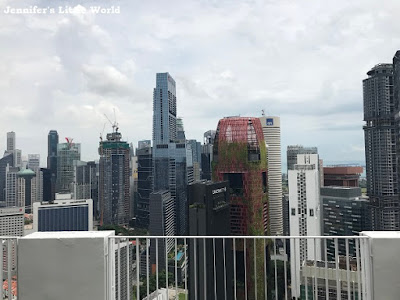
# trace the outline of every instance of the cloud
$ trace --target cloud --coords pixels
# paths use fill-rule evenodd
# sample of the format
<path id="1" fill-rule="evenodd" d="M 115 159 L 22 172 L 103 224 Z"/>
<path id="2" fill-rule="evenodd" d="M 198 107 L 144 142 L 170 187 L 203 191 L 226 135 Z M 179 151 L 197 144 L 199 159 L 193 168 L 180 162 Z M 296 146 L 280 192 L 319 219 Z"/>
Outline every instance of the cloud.
<path id="1" fill-rule="evenodd" d="M 42 153 L 42 165 L 46 154 L 46 137 L 49 129 L 58 129 L 61 136 L 71 136 L 82 143 L 83 159 L 97 159 L 98 136 L 105 122 L 104 113 L 112 117 L 114 107 L 123 136 L 133 142 L 151 138 L 152 124 L 152 94 L 155 83 L 155 73 L 168 71 L 176 79 L 178 95 L 178 113 L 184 120 L 187 137 L 202 140 L 203 131 L 216 128 L 219 118 L 230 115 L 260 115 L 263 108 L 267 114 L 281 115 L 283 152 L 288 144 L 318 145 L 322 157 L 334 161 L 338 151 L 337 141 L 347 145 L 345 159 L 358 159 L 362 153 L 351 145 L 363 145 L 362 83 L 367 71 L 377 63 L 390 62 L 400 42 L 400 29 L 396 12 L 400 10 L 400 3 L 394 0 L 386 1 L 384 6 L 376 1 L 364 0 L 325 2 L 314 0 L 298 2 L 289 0 L 269 1 L 207 1 L 119 1 L 112 4 L 121 6 L 121 15 L 101 15 L 77 13 L 60 15 L 3 15 L 1 9 L 8 5 L 16 5 L 16 1 L 0 0 L 0 53 L 4 61 L 0 66 L 0 79 L 2 115 L 0 119 L 0 150 L 5 147 L 5 131 L 12 130 L 17 131 L 17 144 L 26 154 L 35 151 Z M 73 1 L 69 4 L 80 12 L 92 5 L 110 5 L 109 1 Z M 20 7 L 32 5 L 33 0 L 22 0 L 17 3 Z M 34 5 L 48 6 L 49 1 L 39 0 Z M 53 0 L 52 6 L 65 5 L 65 1 Z"/>

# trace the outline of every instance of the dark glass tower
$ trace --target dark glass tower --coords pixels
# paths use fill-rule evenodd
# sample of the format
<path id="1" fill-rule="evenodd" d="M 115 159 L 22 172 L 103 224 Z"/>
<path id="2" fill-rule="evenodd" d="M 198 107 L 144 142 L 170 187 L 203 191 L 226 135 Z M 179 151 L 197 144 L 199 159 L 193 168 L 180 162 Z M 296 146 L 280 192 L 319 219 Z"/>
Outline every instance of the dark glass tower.
<path id="1" fill-rule="evenodd" d="M 51 173 L 51 199 L 46 199 L 49 200 L 54 200 L 55 196 L 55 192 L 57 179 L 57 149 L 59 141 L 59 137 L 57 131 L 55 130 L 50 130 L 49 134 L 48 135 L 48 148 L 47 165 L 47 169 L 49 169 Z"/>
<path id="2" fill-rule="evenodd" d="M 153 186 L 154 192 L 164 190 L 168 190 L 175 201 L 176 217 L 176 230 L 178 235 L 184 235 L 187 231 L 187 215 L 186 208 L 187 204 L 186 191 L 187 184 L 193 182 L 193 172 L 188 172 L 192 167 L 191 151 L 187 150 L 185 139 L 184 141 L 183 124 L 179 123 L 179 135 L 183 140 L 178 139 L 177 113 L 176 100 L 176 88 L 174 79 L 167 73 L 157 73 L 156 78 L 156 86 L 153 93 L 153 168 Z"/>
<path id="3" fill-rule="evenodd" d="M 363 128 L 365 136 L 366 172 L 367 178 L 367 191 L 372 207 L 372 224 L 374 230 L 400 230 L 400 213 L 398 189 L 398 180 L 396 160 L 396 130 L 394 116 L 395 107 L 393 93 L 393 64 L 378 64 L 371 69 L 367 74 L 369 77 L 363 80 L 364 118 L 365 124 Z"/>
<path id="4" fill-rule="evenodd" d="M 128 225 L 130 213 L 130 185 L 129 181 L 130 173 L 130 151 L 129 144 L 125 141 L 121 141 L 122 136 L 120 132 L 115 131 L 106 135 L 107 141 L 101 141 L 99 147 L 100 160 L 99 163 L 99 193 L 100 215 L 100 225 L 106 225 L 110 224 L 117 225 Z"/>

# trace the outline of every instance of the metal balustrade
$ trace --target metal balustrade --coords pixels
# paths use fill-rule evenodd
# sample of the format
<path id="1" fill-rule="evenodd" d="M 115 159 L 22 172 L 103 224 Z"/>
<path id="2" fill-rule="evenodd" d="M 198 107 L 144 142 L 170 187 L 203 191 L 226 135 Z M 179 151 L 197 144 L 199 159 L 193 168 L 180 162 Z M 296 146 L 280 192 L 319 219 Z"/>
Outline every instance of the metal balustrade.
<path id="1" fill-rule="evenodd" d="M 246 299 L 254 300 L 269 299 L 344 299 L 351 300 L 372 299 L 368 239 L 364 236 L 311 237 L 241 236 L 181 236 L 177 237 L 133 236 L 116 236 L 110 238 L 109 253 L 117 253 L 109 256 L 110 264 L 115 265 L 110 273 L 110 300 L 141 299 L 151 300 L 156 299 L 188 299 L 192 300 L 215 299 L 233 300 Z M 289 251 L 301 248 L 301 253 Z"/>

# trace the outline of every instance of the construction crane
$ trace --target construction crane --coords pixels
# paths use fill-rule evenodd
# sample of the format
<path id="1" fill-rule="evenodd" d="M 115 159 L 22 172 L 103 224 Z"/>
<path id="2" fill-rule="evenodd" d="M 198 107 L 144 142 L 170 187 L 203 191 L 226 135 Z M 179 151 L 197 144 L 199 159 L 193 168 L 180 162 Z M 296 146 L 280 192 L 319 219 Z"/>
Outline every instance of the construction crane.
<path id="1" fill-rule="evenodd" d="M 113 130 L 113 132 L 118 132 L 118 123 L 116 122 L 115 109 L 114 107 L 114 117 L 115 121 L 113 122 L 109 119 L 107 115 L 104 112 L 104 115 L 111 125 L 111 126 Z"/>
<path id="2" fill-rule="evenodd" d="M 106 124 L 105 122 L 103 128 L 102 132 L 100 132 L 100 141 L 104 140 L 103 139 L 103 136 Z"/>

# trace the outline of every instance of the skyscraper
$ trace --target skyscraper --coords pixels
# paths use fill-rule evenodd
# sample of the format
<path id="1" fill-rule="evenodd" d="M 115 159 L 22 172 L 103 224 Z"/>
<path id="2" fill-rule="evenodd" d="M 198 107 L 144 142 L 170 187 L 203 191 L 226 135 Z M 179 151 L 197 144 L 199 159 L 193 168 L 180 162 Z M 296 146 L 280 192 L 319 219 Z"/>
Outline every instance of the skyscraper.
<path id="1" fill-rule="evenodd" d="M 100 141 L 99 150 L 100 157 L 99 166 L 99 193 L 100 215 L 100 225 L 112 224 L 117 225 L 126 225 L 129 223 L 130 211 L 130 150 L 129 145 L 126 141 L 122 141 L 122 136 L 117 127 L 112 133 L 108 133 L 105 141 Z"/>
<path id="2" fill-rule="evenodd" d="M 15 150 L 16 148 L 16 136 L 15 132 L 11 131 L 12 132 L 7 132 L 7 152 L 11 152 Z"/>
<path id="3" fill-rule="evenodd" d="M 72 190 L 73 195 L 73 199 L 77 200 L 82 199 L 93 199 L 93 216 L 97 219 L 99 214 L 98 199 L 98 173 L 99 165 L 94 161 L 85 162 L 83 161 L 74 161 L 74 178 Z"/>
<path id="4" fill-rule="evenodd" d="M 287 148 L 287 171 L 292 170 L 294 169 L 294 165 L 297 164 L 297 155 L 300 154 L 318 154 L 318 150 L 317 147 L 304 147 L 301 145 L 289 145 Z"/>
<path id="5" fill-rule="evenodd" d="M 137 225 L 148 229 L 149 223 L 149 198 L 152 191 L 153 179 L 152 154 L 152 148 L 150 143 L 143 143 L 143 141 L 139 141 L 139 147 L 136 151 L 137 158 L 138 164 L 138 179 L 136 201 L 136 211 Z"/>
<path id="6" fill-rule="evenodd" d="M 297 154 L 297 165 L 296 163 L 293 170 L 289 170 L 288 178 L 289 188 L 290 226 L 290 234 L 293 236 L 321 236 L 321 217 L 320 192 L 319 159 L 318 154 Z M 321 260 L 321 248 L 320 241 L 317 242 L 310 239 L 302 239 L 300 240 L 291 240 L 290 243 L 291 263 L 290 261 L 292 284 L 292 296 L 296 297 L 300 297 L 300 271 L 305 260 Z M 314 247 L 316 250 L 316 256 L 314 256 Z"/>
<path id="7" fill-rule="evenodd" d="M 231 231 L 231 235 L 263 235 L 269 233 L 268 218 L 267 169 L 267 152 L 260 119 L 251 117 L 230 117 L 219 120 L 213 150 L 213 177 L 214 181 L 229 181 Z M 257 279 L 252 275 L 247 276 L 247 283 L 250 299 L 255 299 L 254 285 L 257 280 L 257 287 L 264 287 L 262 263 L 259 261 L 263 259 L 264 250 L 261 243 L 249 243 L 245 246 L 240 244 L 236 248 L 238 252 L 237 257 L 243 260 L 245 255 L 248 259 L 247 274 L 258 274 Z M 264 288 L 256 290 L 260 299 L 264 296 Z M 254 257 L 255 245 L 258 255 Z M 237 263 L 238 266 L 243 266 L 243 261 Z M 237 279 L 244 283 L 244 277 Z M 255 264 L 254 259 L 260 263 Z M 255 270 L 253 266 L 257 265 Z"/>
<path id="8" fill-rule="evenodd" d="M 36 201 L 37 195 L 36 174 L 33 170 L 29 169 L 23 169 L 17 173 L 17 186 L 18 194 L 17 198 L 18 206 L 25 206 L 25 213 L 32 213 L 32 204 Z"/>
<path id="9" fill-rule="evenodd" d="M 283 235 L 283 223 L 282 200 L 282 180 L 281 157 L 281 146 L 280 123 L 280 118 L 271 116 L 262 116 L 260 120 L 262 127 L 267 150 L 268 172 L 269 217 L 270 221 L 270 235 Z"/>
<path id="10" fill-rule="evenodd" d="M 35 173 L 40 167 L 40 154 L 28 154 L 28 168 L 34 171 Z"/>
<path id="11" fill-rule="evenodd" d="M 184 135 L 182 121 L 177 124 L 176 88 L 174 79 L 167 73 L 157 73 L 156 78 L 156 86 L 153 93 L 153 153 L 153 188 L 155 192 L 163 190 L 168 190 L 175 201 L 177 234 L 184 235 L 187 231 L 187 213 L 186 208 L 187 204 L 186 191 L 187 184 L 193 182 L 192 171 L 192 166 L 191 151 L 188 151 Z M 178 140 L 178 124 L 179 126 L 179 133 L 181 140 Z"/>
<path id="12" fill-rule="evenodd" d="M 74 180 L 74 160 L 80 160 L 81 150 L 81 145 L 78 143 L 73 143 L 73 138 L 66 138 L 67 143 L 61 143 L 57 145 L 57 180 L 56 191 L 59 193 L 72 193 L 72 184 Z"/>
<path id="13" fill-rule="evenodd" d="M 56 192 L 57 171 L 57 149 L 59 141 L 59 137 L 57 131 L 55 130 L 50 130 L 49 134 L 48 135 L 48 148 L 47 165 L 47 169 L 50 169 L 51 175 L 52 175 L 51 180 L 51 194 L 53 198 L 47 200 L 54 200 L 55 190 Z"/>
<path id="14" fill-rule="evenodd" d="M 210 130 L 204 133 L 204 144 L 202 145 L 201 162 L 201 179 L 210 180 L 211 180 L 212 176 L 212 166 L 213 154 L 212 156 L 213 150 L 213 146 L 215 138 L 216 131 L 214 130 Z"/>
<path id="15" fill-rule="evenodd" d="M 369 77 L 363 80 L 364 118 L 365 123 L 364 127 L 367 183 L 367 191 L 372 207 L 372 222 L 374 230 L 400 230 L 400 210 L 398 188 L 398 174 L 396 162 L 396 130 L 394 116 L 393 77 L 393 64 L 378 64 L 371 69 L 367 74 Z"/>
<path id="16" fill-rule="evenodd" d="M 230 239 L 225 240 L 225 246 L 221 239 L 200 239 L 195 243 L 193 240 L 189 240 L 189 268 L 190 272 L 189 281 L 189 299 L 233 299 L 233 273 L 232 242 Z M 196 182 L 188 186 L 189 218 L 189 236 L 230 236 L 230 230 L 229 182 L 220 182 L 202 181 Z"/>
<path id="17" fill-rule="evenodd" d="M 7 166 L 13 166 L 14 162 L 13 157 L 14 159 L 14 157 L 13 153 L 5 153 L 5 155 L 1 158 L 0 159 L 0 202 L 2 206 L 6 206 L 6 182 Z"/>

